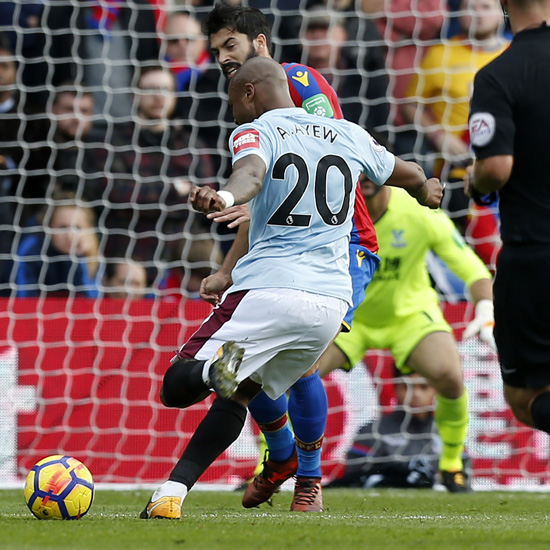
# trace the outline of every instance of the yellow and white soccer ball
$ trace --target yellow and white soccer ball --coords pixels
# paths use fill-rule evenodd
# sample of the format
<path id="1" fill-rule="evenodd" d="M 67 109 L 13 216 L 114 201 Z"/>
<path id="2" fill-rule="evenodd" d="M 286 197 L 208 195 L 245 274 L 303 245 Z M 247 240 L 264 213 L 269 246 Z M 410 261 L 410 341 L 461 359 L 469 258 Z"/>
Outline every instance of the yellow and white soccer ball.
<path id="1" fill-rule="evenodd" d="M 27 476 L 24 492 L 25 500 L 32 513 L 39 519 L 78 519 L 84 516 L 89 510 L 92 504 L 94 495 L 94 483 L 91 473 L 83 463 L 72 457 L 61 455 L 54 455 L 45 458 L 36 463 Z"/>

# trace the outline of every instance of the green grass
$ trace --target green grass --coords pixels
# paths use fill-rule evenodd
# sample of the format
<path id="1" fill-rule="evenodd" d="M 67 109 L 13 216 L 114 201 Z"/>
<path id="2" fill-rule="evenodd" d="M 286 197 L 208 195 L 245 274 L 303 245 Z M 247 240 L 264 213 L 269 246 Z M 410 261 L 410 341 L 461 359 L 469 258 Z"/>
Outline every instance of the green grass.
<path id="1" fill-rule="evenodd" d="M 144 521 L 136 518 L 151 494 L 143 491 L 97 491 L 94 504 L 87 516 L 78 521 L 40 521 L 34 518 L 24 504 L 22 491 L 0 490 L 0 546 L 2 550 L 14 549 L 45 550 L 49 549 L 140 550 L 196 549 L 283 550 L 289 549 L 312 550 L 381 550 L 421 548 L 442 550 L 539 549 L 550 547 L 550 529 L 548 523 L 550 494 L 509 492 L 480 492 L 469 495 L 452 495 L 445 492 L 384 490 L 374 491 L 333 489 L 324 491 L 325 512 L 321 514 L 301 514 L 288 512 L 292 493 L 284 491 L 275 497 L 273 508 L 265 505 L 258 509 L 246 510 L 240 506 L 241 493 L 192 491 L 185 501 L 180 521 Z"/>

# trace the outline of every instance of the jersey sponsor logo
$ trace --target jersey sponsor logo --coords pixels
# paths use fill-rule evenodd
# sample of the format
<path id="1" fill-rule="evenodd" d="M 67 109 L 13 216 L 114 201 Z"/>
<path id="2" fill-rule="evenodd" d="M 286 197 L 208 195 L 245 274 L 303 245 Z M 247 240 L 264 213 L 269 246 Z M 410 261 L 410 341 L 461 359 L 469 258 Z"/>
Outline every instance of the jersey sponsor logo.
<path id="1" fill-rule="evenodd" d="M 245 149 L 252 148 L 260 149 L 260 140 L 259 131 L 252 129 L 247 129 L 249 130 L 244 130 L 236 134 L 233 141 L 233 154 L 235 155 L 241 151 Z"/>
<path id="2" fill-rule="evenodd" d="M 309 114 L 313 114 L 319 116 L 329 118 L 334 118 L 334 113 L 330 101 L 327 96 L 321 93 L 310 97 L 303 101 L 302 106 Z"/>
<path id="3" fill-rule="evenodd" d="M 292 79 L 295 80 L 301 84 L 305 87 L 309 87 L 309 76 L 307 71 L 297 71 L 296 74 L 291 76 Z"/>
<path id="4" fill-rule="evenodd" d="M 470 141 L 473 146 L 482 147 L 490 143 L 495 134 L 496 126 L 495 117 L 491 114 L 486 112 L 474 113 L 470 118 L 469 123 Z"/>
<path id="5" fill-rule="evenodd" d="M 404 230 L 392 230 L 392 234 L 393 238 L 392 242 L 390 244 L 391 247 L 396 248 L 402 248 L 408 245 L 406 241 L 404 241 Z"/>

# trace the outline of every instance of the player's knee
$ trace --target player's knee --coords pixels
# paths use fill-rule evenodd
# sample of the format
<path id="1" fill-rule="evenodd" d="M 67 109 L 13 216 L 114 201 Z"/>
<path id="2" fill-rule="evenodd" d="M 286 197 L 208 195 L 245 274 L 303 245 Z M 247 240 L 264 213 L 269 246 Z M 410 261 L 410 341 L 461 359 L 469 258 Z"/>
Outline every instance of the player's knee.
<path id="1" fill-rule="evenodd" d="M 544 391 L 535 396 L 530 402 L 530 408 L 529 413 L 534 427 L 547 433 L 550 433 L 550 391 Z"/>
<path id="2" fill-rule="evenodd" d="M 450 364 L 446 365 L 441 365 L 439 369 L 434 369 L 434 372 L 431 376 L 426 374 L 426 377 L 432 386 L 436 389 L 439 394 L 448 399 L 458 399 L 464 392 L 464 385 L 462 371 L 459 365 L 457 366 Z"/>
<path id="3" fill-rule="evenodd" d="M 538 412 L 544 413 L 539 417 L 548 416 L 550 401 L 547 396 L 539 401 L 535 391 L 512 387 L 505 384 L 504 389 L 505 399 L 516 419 L 529 426 L 535 426 L 535 418 Z M 543 393 L 542 396 L 548 395 L 550 398 L 550 394 Z M 546 403 L 546 411 L 544 406 Z M 545 429 L 538 427 L 545 431 Z"/>
<path id="4" fill-rule="evenodd" d="M 180 359 L 170 366 L 165 374 L 160 394 L 160 400 L 166 407 L 185 408 L 200 401 L 209 395 L 209 390 L 202 380 L 201 374 L 202 370 L 200 362 L 193 359 Z"/>
<path id="5" fill-rule="evenodd" d="M 529 410 L 526 403 L 513 402 L 509 403 L 511 411 L 516 419 L 521 422 L 529 426 L 534 426 L 532 418 Z"/>

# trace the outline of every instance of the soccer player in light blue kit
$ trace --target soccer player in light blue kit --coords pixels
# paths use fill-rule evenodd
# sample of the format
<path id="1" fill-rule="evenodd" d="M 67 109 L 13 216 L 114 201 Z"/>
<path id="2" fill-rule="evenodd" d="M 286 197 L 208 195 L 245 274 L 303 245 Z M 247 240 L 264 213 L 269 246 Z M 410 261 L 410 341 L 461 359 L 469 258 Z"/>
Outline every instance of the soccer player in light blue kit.
<path id="1" fill-rule="evenodd" d="M 290 97 L 284 68 L 269 58 L 255 58 L 246 62 L 231 81 L 229 95 L 236 121 L 245 124 L 233 132 L 229 142 L 233 157 L 233 171 L 224 190 L 217 192 L 207 187 L 191 189 L 190 199 L 196 209 L 203 212 L 220 211 L 233 204 L 250 203 L 251 219 L 249 252 L 237 264 L 233 272 L 233 284 L 212 314 L 180 350 L 165 375 L 160 398 L 166 406 L 184 408 L 204 399 L 213 389 L 217 396 L 204 419 L 199 425 L 167 481 L 153 494 L 140 518 L 179 518 L 184 497 L 203 472 L 239 435 L 243 427 L 249 402 L 262 390 L 273 399 L 279 398 L 315 362 L 337 333 L 351 300 L 348 247 L 357 178 L 362 170 L 373 181 L 381 185 L 387 182 L 405 188 L 423 204 L 437 208 L 443 195 L 438 180 L 427 180 L 420 166 L 397 159 L 374 141 L 368 133 L 352 123 L 315 117 L 294 106 Z"/>

